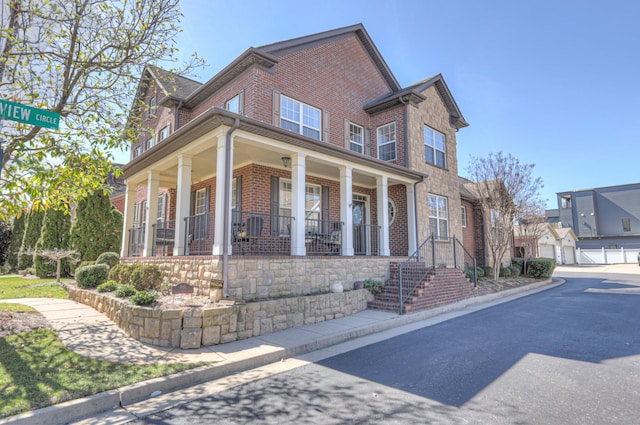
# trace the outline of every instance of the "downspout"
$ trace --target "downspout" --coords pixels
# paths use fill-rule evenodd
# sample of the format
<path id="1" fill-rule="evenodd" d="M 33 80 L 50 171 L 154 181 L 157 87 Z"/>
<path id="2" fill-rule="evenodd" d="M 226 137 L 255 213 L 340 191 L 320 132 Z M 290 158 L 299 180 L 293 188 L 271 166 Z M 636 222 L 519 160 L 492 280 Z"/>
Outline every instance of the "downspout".
<path id="1" fill-rule="evenodd" d="M 408 145 L 409 145 L 408 140 L 408 102 L 401 97 L 400 96 L 400 101 L 404 106 L 403 135 L 405 140 L 404 149 L 404 166 L 409 169 L 409 157 L 408 150 L 409 152 Z"/>
<path id="2" fill-rule="evenodd" d="M 174 123 L 174 132 L 178 130 L 180 126 L 179 114 L 179 110 L 180 110 L 183 104 L 183 102 L 181 99 L 176 108 Z"/>
<path id="3" fill-rule="evenodd" d="M 229 236 L 230 220 L 229 222 L 230 198 L 229 183 L 232 177 L 231 153 L 233 140 L 232 133 L 239 127 L 240 123 L 239 118 L 235 118 L 233 126 L 227 131 L 226 136 L 225 163 L 225 176 L 224 205 L 223 234 L 223 242 L 222 246 L 223 250 L 223 267 L 222 271 L 223 289 L 223 296 L 228 299 L 228 260 Z"/>

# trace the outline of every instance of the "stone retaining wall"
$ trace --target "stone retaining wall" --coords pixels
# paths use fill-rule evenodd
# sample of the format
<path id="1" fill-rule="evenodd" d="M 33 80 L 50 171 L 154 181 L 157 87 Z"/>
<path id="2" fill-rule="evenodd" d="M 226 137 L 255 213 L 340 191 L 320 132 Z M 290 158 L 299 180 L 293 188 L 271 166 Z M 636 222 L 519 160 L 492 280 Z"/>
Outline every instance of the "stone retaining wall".
<path id="1" fill-rule="evenodd" d="M 341 282 L 346 289 L 351 289 L 354 282 L 370 279 L 385 282 L 389 277 L 389 265 L 391 261 L 401 261 L 407 258 L 395 257 L 259 257 L 252 256 L 240 257 L 236 256 L 228 258 L 228 285 L 227 292 L 230 299 L 246 301 L 287 297 L 330 292 L 331 283 Z M 210 295 L 212 284 L 216 285 L 222 278 L 222 256 L 193 256 L 191 257 L 132 257 L 120 259 L 125 263 L 154 264 L 160 268 L 164 276 L 173 284 L 185 282 L 194 286 L 196 295 Z"/>
<path id="2" fill-rule="evenodd" d="M 164 310 L 132 305 L 129 301 L 93 291 L 78 288 L 74 285 L 66 285 L 70 299 L 86 304 L 103 313 L 113 321 L 128 335 L 142 342 L 160 346 L 188 349 L 225 343 L 262 335 L 298 326 L 320 322 L 353 314 L 366 309 L 368 299 L 372 299 L 371 294 L 365 289 L 334 293 L 286 298 L 225 306 L 180 308 Z"/>

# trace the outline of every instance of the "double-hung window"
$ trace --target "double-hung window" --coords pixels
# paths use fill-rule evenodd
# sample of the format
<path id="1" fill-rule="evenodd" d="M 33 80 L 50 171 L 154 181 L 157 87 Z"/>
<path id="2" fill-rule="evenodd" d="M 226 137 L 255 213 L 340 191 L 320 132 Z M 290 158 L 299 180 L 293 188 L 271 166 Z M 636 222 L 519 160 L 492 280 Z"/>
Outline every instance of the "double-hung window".
<path id="1" fill-rule="evenodd" d="M 321 186 L 310 184 L 305 184 L 305 231 L 311 233 L 320 231 L 321 207 Z M 292 185 L 291 181 L 284 179 L 280 179 L 279 196 L 279 216 L 291 216 L 292 208 Z M 281 229 L 281 232 L 286 232 L 286 229 Z"/>
<path id="2" fill-rule="evenodd" d="M 282 95 L 280 97 L 280 127 L 313 138 L 317 140 L 321 140 L 321 110 Z"/>
<path id="3" fill-rule="evenodd" d="M 238 113 L 240 113 L 240 93 L 232 98 L 225 102 L 225 109 L 231 112 Z"/>
<path id="4" fill-rule="evenodd" d="M 378 159 L 385 161 L 393 161 L 397 159 L 396 148 L 396 123 L 393 122 L 377 128 Z"/>
<path id="5" fill-rule="evenodd" d="M 163 140 L 169 136 L 170 126 L 168 125 L 164 127 L 163 127 L 158 134 L 158 142 L 162 141 Z"/>
<path id="6" fill-rule="evenodd" d="M 425 125 L 424 128 L 425 160 L 428 163 L 433 164 L 439 167 L 446 168 L 446 158 L 445 135 Z"/>
<path id="7" fill-rule="evenodd" d="M 149 150 L 152 146 L 153 148 L 153 137 L 151 137 L 147 139 L 146 144 L 146 150 Z"/>
<path id="8" fill-rule="evenodd" d="M 447 198 L 430 194 L 428 196 L 429 218 L 429 224 L 431 232 L 437 240 L 444 240 L 448 238 L 448 213 Z"/>
<path id="9" fill-rule="evenodd" d="M 359 153 L 363 153 L 364 149 L 363 150 L 364 142 L 364 131 L 363 127 L 353 123 L 349 123 L 349 132 L 350 150 Z"/>
<path id="10" fill-rule="evenodd" d="M 147 114 L 148 119 L 150 119 L 156 116 L 157 112 L 157 98 L 155 94 L 154 96 L 150 98 L 148 108 L 148 116 Z"/>
<path id="11" fill-rule="evenodd" d="M 462 227 L 467 227 L 467 210 L 465 206 L 462 206 L 461 209 L 461 215 L 462 223 Z"/>
<path id="12" fill-rule="evenodd" d="M 167 194 L 165 193 L 158 196 L 157 217 L 157 222 L 162 223 L 164 223 L 166 219 L 167 201 Z"/>

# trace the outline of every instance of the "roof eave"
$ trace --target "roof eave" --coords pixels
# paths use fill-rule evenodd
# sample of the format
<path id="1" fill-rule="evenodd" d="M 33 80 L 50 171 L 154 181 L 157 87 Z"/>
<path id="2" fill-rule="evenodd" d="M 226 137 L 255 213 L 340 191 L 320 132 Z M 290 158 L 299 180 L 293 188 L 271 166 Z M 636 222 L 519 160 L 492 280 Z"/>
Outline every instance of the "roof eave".
<path id="1" fill-rule="evenodd" d="M 123 178 L 128 178 L 150 166 L 158 160 L 166 157 L 186 146 L 194 140 L 222 125 L 233 126 L 236 119 L 240 120 L 239 129 L 281 141 L 295 146 L 314 150 L 314 151 L 390 173 L 418 182 L 425 180 L 428 175 L 374 158 L 366 157 L 341 147 L 336 146 L 304 136 L 227 111 L 217 107 L 213 107 L 203 113 L 152 148 L 133 160 L 123 167 Z"/>

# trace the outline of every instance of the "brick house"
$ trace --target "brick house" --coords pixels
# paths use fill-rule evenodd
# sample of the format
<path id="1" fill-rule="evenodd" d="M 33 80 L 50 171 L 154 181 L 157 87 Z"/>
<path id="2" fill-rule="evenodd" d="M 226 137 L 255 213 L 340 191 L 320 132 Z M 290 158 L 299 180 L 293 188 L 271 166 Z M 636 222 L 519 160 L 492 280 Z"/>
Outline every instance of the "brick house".
<path id="1" fill-rule="evenodd" d="M 443 245 L 451 236 L 463 237 L 466 245 L 468 228 L 461 213 L 473 200 L 461 197 L 456 150 L 456 132 L 467 125 L 441 74 L 404 88 L 400 86 L 363 26 L 359 24 L 247 50 L 204 84 L 152 66 L 145 67 L 129 119 L 140 120 L 144 128 L 132 148 L 131 161 L 123 167 L 126 182 L 122 257 L 160 265 L 172 281 L 189 281 L 205 293 L 211 282 L 223 281 L 226 296 L 243 299 L 322 292 L 336 279 L 347 284 L 356 280 L 389 278 L 389 261 L 403 260 L 416 251 L 431 234 Z"/>

